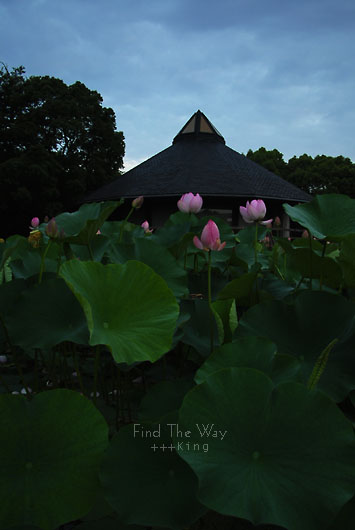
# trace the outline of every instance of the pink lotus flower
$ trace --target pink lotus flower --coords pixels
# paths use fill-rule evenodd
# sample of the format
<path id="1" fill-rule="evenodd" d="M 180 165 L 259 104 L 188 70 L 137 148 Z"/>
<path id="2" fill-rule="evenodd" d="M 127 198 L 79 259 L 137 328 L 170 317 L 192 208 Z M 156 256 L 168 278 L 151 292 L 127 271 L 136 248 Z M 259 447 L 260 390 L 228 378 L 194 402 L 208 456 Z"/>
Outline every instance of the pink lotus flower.
<path id="1" fill-rule="evenodd" d="M 201 236 L 201 240 L 196 236 L 192 239 L 195 246 L 199 249 L 206 250 L 204 251 L 215 250 L 220 251 L 226 246 L 226 242 L 221 243 L 220 237 L 219 230 L 216 224 L 210 219 L 205 226 L 202 232 Z"/>
<path id="2" fill-rule="evenodd" d="M 34 217 L 33 219 L 32 217 L 30 229 L 32 230 L 33 228 L 37 228 L 39 226 L 40 222 L 39 218 L 38 217 Z"/>
<path id="3" fill-rule="evenodd" d="M 273 219 L 269 219 L 264 221 L 260 221 L 266 216 L 266 207 L 264 201 L 260 199 L 256 200 L 252 200 L 251 202 L 247 201 L 246 207 L 240 206 L 240 212 L 243 219 L 246 223 L 252 223 L 255 221 L 261 224 L 266 225 L 272 222 Z"/>
<path id="4" fill-rule="evenodd" d="M 178 208 L 181 212 L 188 213 L 197 213 L 202 209 L 203 200 L 199 194 L 194 195 L 192 192 L 185 194 L 178 200 L 177 204 Z"/>
<path id="5" fill-rule="evenodd" d="M 146 219 L 141 225 L 141 226 L 144 230 L 145 233 L 152 233 L 153 231 L 153 230 L 149 228 L 149 223 Z"/>
<path id="6" fill-rule="evenodd" d="M 136 209 L 142 208 L 141 207 L 144 201 L 144 197 L 142 196 L 140 196 L 136 198 L 132 201 L 132 207 Z"/>

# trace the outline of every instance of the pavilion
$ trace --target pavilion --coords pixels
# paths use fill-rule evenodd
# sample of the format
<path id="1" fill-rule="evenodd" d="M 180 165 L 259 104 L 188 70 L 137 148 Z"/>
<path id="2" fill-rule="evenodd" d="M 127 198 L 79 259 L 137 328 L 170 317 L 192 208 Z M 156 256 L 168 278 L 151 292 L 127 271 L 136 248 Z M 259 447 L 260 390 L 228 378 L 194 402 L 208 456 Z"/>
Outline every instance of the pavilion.
<path id="1" fill-rule="evenodd" d="M 185 124 L 173 140 L 172 145 L 122 175 L 112 182 L 85 196 L 81 202 L 93 202 L 111 200 L 116 200 L 121 198 L 132 199 L 140 195 L 144 196 L 144 204 L 141 210 L 136 211 L 138 215 L 136 222 L 147 219 L 152 227 L 161 226 L 169 215 L 177 210 L 176 202 L 186 192 L 198 193 L 204 198 L 203 208 L 209 212 L 217 213 L 235 227 L 243 226 L 238 207 L 245 204 L 247 200 L 263 199 L 267 206 L 267 217 L 280 216 L 285 233 L 289 228 L 289 219 L 283 211 L 282 202 L 293 204 L 311 201 L 311 196 L 226 145 L 224 138 L 204 114 L 199 109 Z"/>

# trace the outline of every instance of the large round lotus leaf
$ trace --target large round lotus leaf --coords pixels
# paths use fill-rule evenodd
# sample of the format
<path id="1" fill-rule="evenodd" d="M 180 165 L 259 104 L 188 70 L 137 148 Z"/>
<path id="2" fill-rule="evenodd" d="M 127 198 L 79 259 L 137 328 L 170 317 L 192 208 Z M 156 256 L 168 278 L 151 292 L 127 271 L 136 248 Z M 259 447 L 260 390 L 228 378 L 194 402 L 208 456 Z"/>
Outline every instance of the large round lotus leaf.
<path id="1" fill-rule="evenodd" d="M 276 355 L 276 345 L 267 339 L 254 336 L 248 336 L 236 339 L 233 343 L 226 344 L 216 349 L 197 371 L 195 375 L 195 382 L 199 384 L 206 380 L 213 373 L 224 368 L 235 367 L 245 367 L 257 369 L 269 375 L 274 382 L 279 382 L 292 379 L 297 379 L 300 368 L 300 364 L 295 358 L 288 355 Z"/>
<path id="2" fill-rule="evenodd" d="M 119 263 L 124 263 L 128 260 L 137 260 L 142 262 L 149 266 L 165 280 L 176 297 L 182 297 L 188 293 L 187 282 L 187 273 L 176 261 L 170 252 L 165 248 L 149 237 L 144 237 L 135 240 L 133 245 L 112 245 L 108 254 L 112 261 Z"/>
<path id="3" fill-rule="evenodd" d="M 129 261 L 123 265 L 116 264 L 104 265 L 94 262 L 81 262 L 75 260 L 65 262 L 60 269 L 60 274 L 72 290 L 84 309 L 90 334 L 90 345 L 104 344 L 110 349 L 116 362 L 125 362 L 130 365 L 135 362 L 148 360 L 154 362 L 170 349 L 177 319 L 179 312 L 179 307 L 173 294 L 166 284 L 164 280 L 145 264 L 135 261 Z"/>
<path id="4" fill-rule="evenodd" d="M 318 383 L 319 389 L 323 390 L 337 401 L 343 400 L 351 389 L 355 388 L 355 365 L 354 346 L 355 336 L 352 331 L 355 312 L 355 308 L 353 303 L 340 296 L 327 293 L 307 290 L 300 293 L 292 305 L 281 301 L 270 301 L 258 304 L 247 311 L 240 320 L 237 332 L 240 336 L 244 333 L 268 338 L 276 344 L 279 353 L 287 354 L 296 356 L 301 363 L 301 374 L 302 380 L 306 385 L 317 360 L 323 351 L 336 337 L 340 341 L 331 349 L 327 363 Z"/>
<path id="5" fill-rule="evenodd" d="M 169 420 L 166 416 L 161 423 L 153 424 L 138 423 L 121 428 L 117 435 L 113 437 L 102 463 L 100 476 L 106 498 L 117 513 L 120 521 L 126 524 L 138 524 L 146 526 L 165 526 L 174 530 L 186 528 L 201 515 L 205 510 L 196 499 L 197 483 L 197 478 L 186 463 L 180 459 L 173 447 L 170 434 Z"/>
<path id="6" fill-rule="evenodd" d="M 59 525 L 81 517 L 88 512 L 95 498 L 98 485 L 98 466 L 108 441 L 108 431 L 106 423 L 101 415 L 88 399 L 73 391 L 61 389 L 40 393 L 30 401 L 19 395 L 0 395 L 0 421 L 2 434 L 0 438 L 0 527 L 4 528 L 22 524 L 34 525 L 46 530 L 54 529 Z"/>
<path id="7" fill-rule="evenodd" d="M 355 200 L 345 195 L 330 194 L 316 196 L 311 202 L 294 206 L 283 204 L 285 212 L 289 215 L 292 220 L 297 222 L 302 226 L 308 229 L 312 235 L 320 239 L 327 237 L 333 239 L 337 239 L 347 235 L 355 233 Z"/>
<path id="8" fill-rule="evenodd" d="M 31 286 L 22 292 L 13 309 L 8 311 L 5 318 L 6 323 L 12 343 L 20 346 L 25 349 L 30 348 L 37 348 L 46 349 L 54 346 L 64 341 L 69 341 L 81 344 L 87 344 L 89 337 L 86 320 L 82 308 L 73 294 L 62 278 L 53 278 Z"/>
<path id="9" fill-rule="evenodd" d="M 215 373 L 204 382 L 187 393 L 179 413 L 179 430 L 183 432 L 190 431 L 190 436 L 183 438 L 174 437 L 175 446 L 180 440 L 182 446 L 179 455 L 192 467 L 199 479 L 199 500 L 208 507 L 223 514 L 237 516 L 251 521 L 255 524 L 272 523 L 294 530 L 319 530 L 325 528 L 340 509 L 352 497 L 355 486 L 355 441 L 352 426 L 329 397 L 318 391 L 310 391 L 299 383 L 288 382 L 275 387 L 271 380 L 263 373 L 250 368 L 229 368 Z"/>

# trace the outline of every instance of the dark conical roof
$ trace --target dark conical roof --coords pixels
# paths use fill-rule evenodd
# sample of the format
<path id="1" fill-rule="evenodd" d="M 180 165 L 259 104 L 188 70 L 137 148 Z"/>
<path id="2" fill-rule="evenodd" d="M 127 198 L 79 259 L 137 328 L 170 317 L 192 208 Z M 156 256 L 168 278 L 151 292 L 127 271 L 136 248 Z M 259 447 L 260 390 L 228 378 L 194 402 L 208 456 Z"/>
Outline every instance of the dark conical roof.
<path id="1" fill-rule="evenodd" d="M 187 122 L 174 139 L 171 146 L 125 173 L 114 181 L 85 196 L 83 202 L 114 200 L 122 197 L 133 198 L 142 195 L 146 197 L 178 197 L 187 192 L 198 193 L 205 196 L 219 196 L 272 199 L 301 202 L 309 201 L 311 197 L 306 193 L 225 145 L 225 140 L 204 114 L 198 110 Z"/>

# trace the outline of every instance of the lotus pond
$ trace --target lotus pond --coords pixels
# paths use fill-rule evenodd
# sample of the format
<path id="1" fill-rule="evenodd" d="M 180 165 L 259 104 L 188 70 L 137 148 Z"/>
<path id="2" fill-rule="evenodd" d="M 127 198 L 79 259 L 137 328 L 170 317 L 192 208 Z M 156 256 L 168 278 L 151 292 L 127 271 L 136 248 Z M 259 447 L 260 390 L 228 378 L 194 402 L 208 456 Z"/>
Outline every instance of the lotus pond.
<path id="1" fill-rule="evenodd" d="M 151 232 L 148 224 L 142 227 L 126 221 L 108 221 L 122 201 L 86 204 L 75 213 L 62 213 L 53 221 L 38 224 L 28 238 L 14 234 L 0 245 L 0 528 L 4 530 L 137 530 L 141 529 L 204 530 L 354 530 L 355 513 L 355 200 L 343 195 L 321 195 L 307 204 L 282 206 L 291 219 L 307 230 L 310 237 L 288 240 L 257 221 L 236 233 L 222 219 L 177 210 L 163 226 Z"/>

